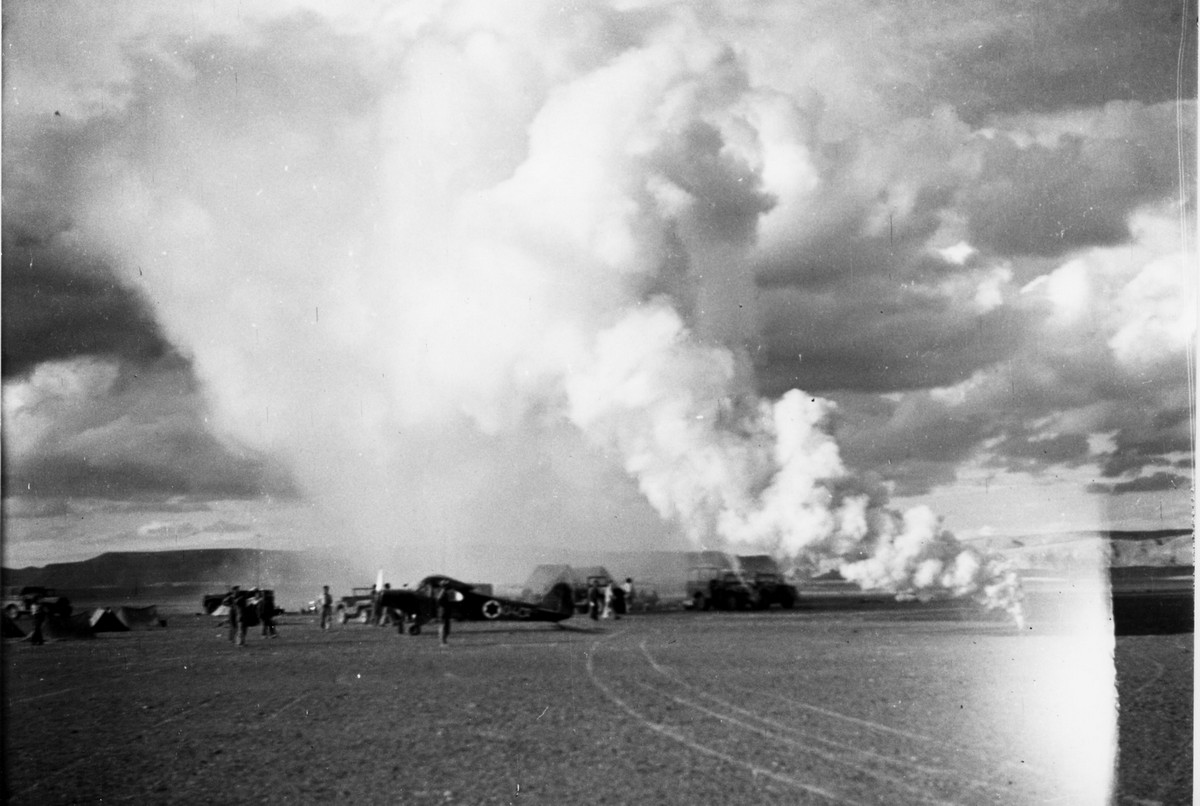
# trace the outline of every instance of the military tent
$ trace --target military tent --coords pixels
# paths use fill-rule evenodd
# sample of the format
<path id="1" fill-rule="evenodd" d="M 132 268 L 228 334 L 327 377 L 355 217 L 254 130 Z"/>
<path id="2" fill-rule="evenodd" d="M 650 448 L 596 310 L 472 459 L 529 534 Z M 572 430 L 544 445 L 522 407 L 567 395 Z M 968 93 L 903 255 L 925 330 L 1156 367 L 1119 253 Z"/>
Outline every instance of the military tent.
<path id="1" fill-rule="evenodd" d="M 521 597 L 527 601 L 534 601 L 549 593 L 556 585 L 563 584 L 573 587 L 576 583 L 575 573 L 570 565 L 541 564 L 535 567 L 532 573 L 523 585 Z"/>
<path id="2" fill-rule="evenodd" d="M 3 629 L 2 638 L 23 638 L 25 634 L 13 619 L 9 618 L 8 614 L 0 614 L 3 620 Z"/>
<path id="3" fill-rule="evenodd" d="M 103 632 L 124 632 L 130 630 L 116 614 L 111 608 L 98 608 L 93 610 L 89 617 L 89 625 L 92 631 L 96 633 Z"/>
<path id="4" fill-rule="evenodd" d="M 142 607 L 120 606 L 115 612 L 118 619 L 130 630 L 142 630 L 166 627 L 166 621 L 158 616 L 156 606 L 150 605 Z"/>
<path id="5" fill-rule="evenodd" d="M 67 618 L 56 614 L 48 614 L 43 625 L 43 635 L 48 640 L 65 640 L 90 639 L 96 637 L 90 625 L 91 613 L 79 613 Z"/>

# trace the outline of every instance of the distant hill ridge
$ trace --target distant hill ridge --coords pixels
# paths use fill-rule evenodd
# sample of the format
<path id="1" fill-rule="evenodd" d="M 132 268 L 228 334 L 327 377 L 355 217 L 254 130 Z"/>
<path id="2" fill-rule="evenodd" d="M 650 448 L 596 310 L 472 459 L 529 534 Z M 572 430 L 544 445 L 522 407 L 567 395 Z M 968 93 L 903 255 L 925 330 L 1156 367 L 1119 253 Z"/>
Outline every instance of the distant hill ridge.
<path id="1" fill-rule="evenodd" d="M 110 551 L 86 560 L 15 569 L 0 568 L 0 578 L 6 587 L 35 584 L 62 589 L 80 589 L 104 587 L 135 588 L 168 585 L 206 585 L 222 589 L 230 584 L 273 586 L 289 582 L 311 585 L 323 578 L 338 584 L 353 584 L 350 580 L 369 577 L 348 567 L 345 560 L 318 550 L 264 550 L 248 548 L 217 548 L 152 551 Z M 974 544 L 989 544 L 992 549 L 1022 547 L 1028 550 L 1052 544 L 1100 537 L 1112 543 L 1117 555 L 1132 544 L 1143 543 L 1148 546 L 1194 534 L 1192 529 L 1180 528 L 1142 531 L 1126 530 L 1100 530 L 1053 533 L 967 541 Z M 610 570 L 619 577 L 630 574 L 637 578 L 655 577 L 659 571 L 677 572 L 683 553 L 670 551 L 610 552 L 599 550 L 585 557 L 578 552 L 563 552 L 557 562 L 612 565 Z M 523 579 L 536 563 L 523 561 L 514 565 L 513 572 Z M 502 547 L 478 547 L 496 561 Z"/>
<path id="2" fill-rule="evenodd" d="M 107 552 L 88 560 L 17 569 L 2 568 L 0 572 L 5 587 L 39 584 L 62 589 L 105 587 L 133 588 L 159 584 L 206 584 L 223 588 L 230 584 L 250 584 L 260 577 L 266 585 L 273 579 L 305 576 L 314 563 L 314 556 L 305 552 L 240 548 Z"/>

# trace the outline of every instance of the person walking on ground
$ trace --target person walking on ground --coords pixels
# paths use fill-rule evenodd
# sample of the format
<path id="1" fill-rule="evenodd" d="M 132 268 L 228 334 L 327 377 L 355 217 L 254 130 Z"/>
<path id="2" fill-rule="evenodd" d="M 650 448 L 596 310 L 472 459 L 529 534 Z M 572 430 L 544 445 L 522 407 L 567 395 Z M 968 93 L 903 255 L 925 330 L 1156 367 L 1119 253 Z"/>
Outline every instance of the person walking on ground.
<path id="1" fill-rule="evenodd" d="M 435 595 L 435 600 L 437 615 L 439 622 L 439 641 L 442 646 L 448 646 L 448 639 L 451 629 L 451 621 L 456 593 L 449 586 L 447 580 L 442 579 Z"/>
<path id="2" fill-rule="evenodd" d="M 610 580 L 603 589 L 603 610 L 600 618 L 607 619 L 613 618 L 614 592 L 614 583 Z"/>
<path id="3" fill-rule="evenodd" d="M 44 645 L 43 625 L 46 619 L 46 608 L 40 596 L 35 596 L 32 601 L 30 607 L 33 625 L 28 641 L 33 645 Z"/>
<path id="4" fill-rule="evenodd" d="M 378 626 L 381 618 L 381 608 L 380 591 L 377 585 L 372 585 L 370 597 L 370 624 L 374 626 Z"/>
<path id="5" fill-rule="evenodd" d="M 627 577 L 622 587 L 624 592 L 624 604 L 626 612 L 632 612 L 634 604 L 634 585 L 631 577 Z"/>
<path id="6" fill-rule="evenodd" d="M 277 637 L 277 632 L 275 622 L 275 604 L 272 590 L 265 590 L 260 593 L 257 606 L 258 617 L 262 626 L 262 636 L 272 638 Z"/>
<path id="7" fill-rule="evenodd" d="M 320 611 L 320 625 L 322 630 L 327 630 L 331 628 L 333 621 L 333 616 L 332 607 L 333 601 L 328 585 L 323 586 L 323 592 L 318 598 L 318 603 Z"/>

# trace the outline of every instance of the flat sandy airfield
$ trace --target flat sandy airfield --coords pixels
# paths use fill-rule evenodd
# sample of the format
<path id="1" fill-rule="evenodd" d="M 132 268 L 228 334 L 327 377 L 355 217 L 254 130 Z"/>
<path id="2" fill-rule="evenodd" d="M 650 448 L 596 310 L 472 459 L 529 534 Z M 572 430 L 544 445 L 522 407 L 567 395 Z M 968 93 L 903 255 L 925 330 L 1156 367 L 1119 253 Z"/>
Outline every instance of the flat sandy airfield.
<path id="1" fill-rule="evenodd" d="M 12 804 L 120 803 L 689 804 L 1096 804 L 1090 732 L 1078 711 L 1056 705 L 1070 688 L 1093 689 L 1075 641 L 1060 628 L 1033 619 L 1023 634 L 1009 621 L 965 604 L 808 602 L 792 612 L 715 613 L 657 612 L 598 622 L 573 617 L 563 629 L 552 625 L 456 623 L 450 647 L 440 648 L 431 630 L 417 637 L 352 623 L 323 633 L 312 616 L 283 615 L 276 640 L 251 633 L 247 648 L 234 648 L 212 617 L 169 613 L 166 629 L 34 645 L 4 642 L 5 791 Z M 1119 803 L 1183 803 L 1191 798 L 1192 635 L 1137 636 L 1117 639 L 1117 668 L 1122 701 Z"/>

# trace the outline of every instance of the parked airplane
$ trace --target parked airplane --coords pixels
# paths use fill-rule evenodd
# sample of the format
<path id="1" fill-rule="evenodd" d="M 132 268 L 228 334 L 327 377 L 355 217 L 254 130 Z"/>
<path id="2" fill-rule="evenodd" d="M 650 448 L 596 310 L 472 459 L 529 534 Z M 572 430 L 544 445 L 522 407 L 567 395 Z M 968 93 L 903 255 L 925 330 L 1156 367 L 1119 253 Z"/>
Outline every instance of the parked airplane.
<path id="1" fill-rule="evenodd" d="M 453 615 L 456 620 L 470 620 L 489 621 L 512 620 L 548 622 L 557 622 L 570 618 L 574 611 L 573 593 L 568 585 L 561 585 L 551 589 L 537 604 L 495 596 L 476 590 L 475 586 L 441 575 L 432 575 L 423 579 L 415 590 L 403 589 L 384 590 L 380 598 L 381 605 L 404 614 L 401 625 L 407 625 L 410 634 L 419 634 L 422 624 L 436 618 L 436 593 L 443 580 L 454 594 Z"/>

